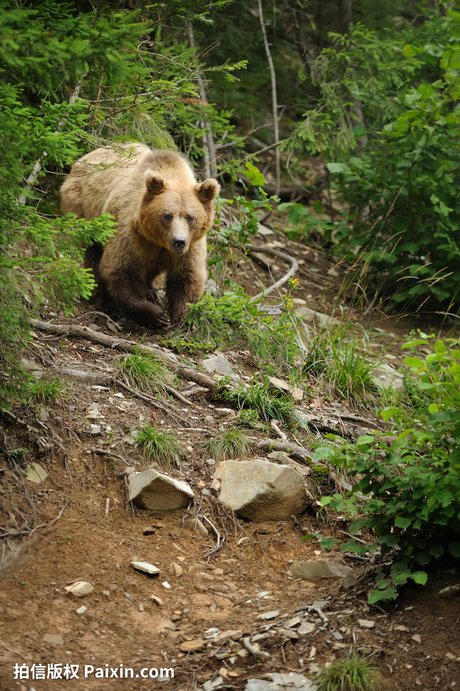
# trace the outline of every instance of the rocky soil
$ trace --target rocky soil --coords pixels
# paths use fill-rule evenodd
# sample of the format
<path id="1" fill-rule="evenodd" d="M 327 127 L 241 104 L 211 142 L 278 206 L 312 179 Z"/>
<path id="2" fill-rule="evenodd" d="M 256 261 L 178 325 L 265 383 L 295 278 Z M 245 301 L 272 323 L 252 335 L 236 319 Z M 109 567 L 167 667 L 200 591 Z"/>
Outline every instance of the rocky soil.
<path id="1" fill-rule="evenodd" d="M 82 381 L 70 376 L 67 391 L 53 404 L 37 404 L 2 417 L 4 447 L 30 450 L 25 454 L 4 454 L 0 461 L 1 526 L 3 571 L 0 589 L 1 645 L 0 690 L 143 689 L 216 690 L 315 689 L 315 675 L 323 666 L 353 650 L 365 657 L 380 673 L 380 689 L 397 691 L 447 689 L 460 687 L 460 598 L 440 596 L 441 589 L 459 582 L 459 573 L 446 568 L 433 574 L 428 586 L 405 591 L 394 606 L 371 609 L 366 603 L 370 561 L 321 550 L 317 542 L 302 537 L 318 531 L 343 537 L 347 524 L 322 522 L 315 511 L 321 489 L 312 477 L 305 454 L 265 449 L 266 432 L 252 431 L 252 451 L 242 459 L 216 463 L 204 445 L 218 430 L 233 424 L 237 413 L 211 398 L 205 388 L 181 375 L 180 394 L 161 401 L 144 400 L 113 382 L 119 351 L 83 337 L 55 335 L 36 328 L 28 365 L 43 372 L 56 367 L 93 373 L 94 379 Z M 311 248 L 283 243 L 284 249 L 302 258 L 299 275 L 304 291 L 296 298 L 301 309 L 328 312 L 342 272 Z M 298 405 L 320 436 L 329 430 L 352 437 L 379 424 L 368 411 L 347 408 L 344 402 L 304 396 Z M 144 459 L 133 441 L 132 432 L 146 422 L 176 432 L 186 449 L 180 463 L 158 468 Z M 110 336 L 155 345 L 156 337 L 120 320 L 121 330 L 86 306 L 70 322 L 50 313 L 42 315 L 49 323 L 86 325 Z M 371 328 L 375 354 L 389 369 L 398 362 L 398 344 L 405 327 L 384 320 Z M 174 679 L 83 678 L 83 665 L 114 669 L 173 668 Z M 254 292 L 271 280 L 265 268 L 244 257 L 238 266 L 239 280 Z M 220 365 L 243 377 L 252 374 L 249 354 L 229 349 Z M 213 379 L 213 365 L 202 367 L 203 355 L 187 363 Z M 304 447 L 308 441 L 282 430 L 291 443 Z M 276 279 L 285 268 L 271 264 L 270 271 Z M 348 308 L 345 318 L 361 320 L 359 313 Z M 272 442 L 283 441 L 273 427 Z M 68 677 L 52 679 L 61 669 Z M 136 476 L 151 467 L 156 473 Z"/>

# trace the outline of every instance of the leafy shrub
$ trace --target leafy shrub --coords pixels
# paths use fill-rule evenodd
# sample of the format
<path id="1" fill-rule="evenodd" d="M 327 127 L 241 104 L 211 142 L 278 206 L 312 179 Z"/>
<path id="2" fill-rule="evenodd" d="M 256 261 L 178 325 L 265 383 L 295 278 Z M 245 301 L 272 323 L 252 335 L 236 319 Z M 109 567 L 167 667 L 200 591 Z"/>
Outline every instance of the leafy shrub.
<path id="1" fill-rule="evenodd" d="M 376 541 L 371 549 L 379 548 L 383 554 L 391 557 L 393 561 L 389 574 L 378 579 L 369 597 L 371 603 L 396 598 L 398 588 L 410 579 L 420 584 L 427 583 L 427 573 L 420 568 L 445 555 L 460 558 L 460 378 L 460 342 L 456 340 L 436 340 L 431 351 L 424 357 L 409 356 L 405 358 L 410 394 L 418 393 L 417 409 L 412 409 L 412 423 L 409 427 L 407 411 L 402 407 L 392 407 L 382 411 L 382 418 L 393 423 L 393 438 L 381 433 L 363 436 L 354 444 L 344 444 L 337 450 L 318 449 L 319 456 L 347 468 L 347 472 L 357 479 L 349 495 L 323 498 L 323 504 L 339 511 L 346 511 L 351 515 L 362 514 L 350 524 L 350 532 L 354 534 L 364 528 L 372 531 Z M 344 549 L 362 552 L 370 548 L 353 541 L 343 545 Z M 422 338 L 407 344 L 406 348 L 427 347 L 430 339 Z"/>
<path id="2" fill-rule="evenodd" d="M 259 309 L 259 302 L 253 300 L 238 284 L 232 284 L 231 289 L 224 291 L 220 297 L 206 292 L 199 301 L 191 305 L 185 319 L 182 343 L 186 346 L 190 344 L 192 348 L 195 343 L 201 349 L 205 343 L 208 350 L 229 346 L 236 347 L 247 347 L 267 372 L 294 376 L 302 370 L 304 346 L 300 333 L 300 320 L 293 314 L 292 302 L 288 293 L 285 299 L 284 310 L 278 317 L 265 313 Z M 166 341 L 171 346 L 181 344 L 176 335 Z"/>
<path id="3" fill-rule="evenodd" d="M 242 411 L 247 409 L 258 413 L 260 419 L 265 422 L 275 419 L 283 422 L 290 426 L 297 424 L 301 421 L 297 420 L 295 408 L 292 400 L 282 395 L 272 395 L 269 391 L 269 383 L 267 379 L 262 383 L 257 379 L 255 379 L 247 386 L 240 384 L 238 387 L 230 389 L 225 386 L 225 383 L 216 389 L 216 396 L 221 400 L 223 400 L 235 406 L 238 410 Z"/>
<path id="4" fill-rule="evenodd" d="M 460 295 L 457 277 L 460 270 L 460 204 L 457 191 L 460 185 L 460 167 L 456 150 L 451 143 L 459 138 L 460 114 L 458 107 L 458 66 L 460 58 L 460 13 L 449 9 L 446 17 L 436 17 L 400 32 L 377 33 L 356 24 L 347 35 L 333 35 L 334 46 L 323 51 L 314 65 L 314 78 L 322 93 L 318 107 L 308 113 L 292 139 L 292 146 L 325 156 L 332 181 L 350 210 L 351 230 L 343 226 L 333 237 L 337 252 L 354 259 L 359 252 L 368 266 L 372 286 L 382 293 L 391 293 L 397 303 L 423 305 L 426 301 L 447 307 L 459 303 Z"/>

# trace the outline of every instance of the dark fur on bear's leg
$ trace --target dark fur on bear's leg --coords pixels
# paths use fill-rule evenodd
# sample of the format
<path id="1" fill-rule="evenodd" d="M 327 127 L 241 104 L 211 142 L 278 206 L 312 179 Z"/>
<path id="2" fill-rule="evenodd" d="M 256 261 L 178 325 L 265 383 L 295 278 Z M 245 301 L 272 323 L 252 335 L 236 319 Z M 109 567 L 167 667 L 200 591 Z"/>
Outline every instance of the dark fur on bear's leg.
<path id="1" fill-rule="evenodd" d="M 156 330 L 163 329 L 168 325 L 168 321 L 159 305 L 149 301 L 148 296 L 149 289 L 136 274 L 120 272 L 117 276 L 112 276 L 110 287 L 107 288 L 107 294 L 110 302 L 113 308 L 118 310 L 131 319 L 141 325 Z"/>

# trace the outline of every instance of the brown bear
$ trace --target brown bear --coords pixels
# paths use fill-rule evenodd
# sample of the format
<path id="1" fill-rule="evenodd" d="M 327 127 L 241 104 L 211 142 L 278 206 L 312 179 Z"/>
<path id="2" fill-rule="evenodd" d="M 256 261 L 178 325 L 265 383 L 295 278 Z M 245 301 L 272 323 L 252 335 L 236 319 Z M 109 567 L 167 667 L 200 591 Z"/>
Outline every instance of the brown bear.
<path id="1" fill-rule="evenodd" d="M 215 200 L 220 188 L 217 180 L 211 179 L 198 183 L 188 161 L 178 152 L 167 150 L 153 150 L 142 144 L 135 143 L 115 145 L 111 148 L 99 148 L 76 161 L 61 188 L 61 204 L 63 212 L 71 212 L 88 219 L 110 212 L 117 220 L 117 233 L 103 246 L 92 246 L 87 250 L 85 264 L 93 269 L 100 292 L 112 306 L 142 325 L 153 328 L 163 327 L 168 323 L 159 304 L 151 299 L 152 280 L 164 274 L 170 319 L 173 324 L 180 322 L 185 315 L 187 303 L 197 301 L 203 292 L 207 275 L 206 233 L 213 224 Z"/>

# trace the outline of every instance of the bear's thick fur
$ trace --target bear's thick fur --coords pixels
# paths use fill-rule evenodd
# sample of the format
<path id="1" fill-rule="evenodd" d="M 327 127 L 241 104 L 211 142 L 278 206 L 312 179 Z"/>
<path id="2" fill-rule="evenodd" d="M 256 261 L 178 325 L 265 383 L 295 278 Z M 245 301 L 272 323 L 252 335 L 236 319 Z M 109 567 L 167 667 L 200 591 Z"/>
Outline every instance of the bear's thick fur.
<path id="1" fill-rule="evenodd" d="M 206 261 L 206 234 L 213 222 L 215 200 L 220 188 L 216 180 L 210 178 L 198 184 L 187 160 L 177 152 L 166 150 L 153 150 L 142 144 L 119 144 L 111 148 L 100 148 L 80 158 L 73 166 L 61 188 L 61 204 L 63 212 L 71 212 L 89 219 L 105 213 L 112 213 L 117 221 L 118 232 L 103 247 L 95 245 L 87 250 L 86 265 L 93 269 L 101 293 L 112 305 L 143 326 L 157 328 L 166 325 L 167 321 L 159 305 L 149 298 L 152 281 L 161 274 L 165 275 L 170 321 L 175 324 L 183 319 L 187 303 L 197 301 L 202 294 L 207 276 Z"/>

